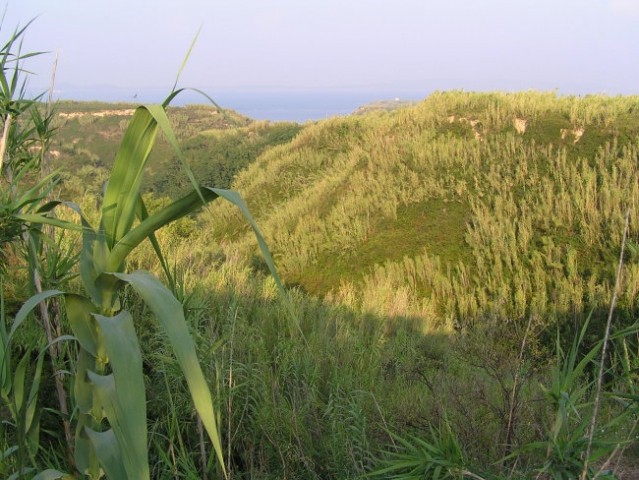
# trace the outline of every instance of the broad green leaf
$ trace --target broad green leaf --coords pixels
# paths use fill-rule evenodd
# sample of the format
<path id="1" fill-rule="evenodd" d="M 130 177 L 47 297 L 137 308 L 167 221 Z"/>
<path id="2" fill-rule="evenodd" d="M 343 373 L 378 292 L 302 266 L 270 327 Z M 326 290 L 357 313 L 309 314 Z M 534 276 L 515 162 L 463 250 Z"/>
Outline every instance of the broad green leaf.
<path id="1" fill-rule="evenodd" d="M 107 470 L 107 462 L 120 463 L 127 474 L 127 478 L 136 478 L 145 479 L 149 478 L 149 469 L 145 442 L 141 454 L 136 447 L 140 442 L 136 434 L 126 422 L 132 418 L 127 411 L 127 406 L 120 403 L 113 374 L 107 375 L 99 375 L 89 371 L 88 376 L 94 387 L 94 393 L 109 422 L 114 441 L 119 447 L 117 451 L 110 450 L 103 452 L 100 445 L 94 442 L 93 431 L 87 427 L 87 433 L 92 442 L 101 465 Z M 146 417 L 142 417 L 144 427 L 142 432 L 137 432 L 146 440 Z M 145 402 L 145 396 L 141 400 Z"/>
<path id="2" fill-rule="evenodd" d="M 165 286 L 149 273 L 142 271 L 137 271 L 129 274 L 113 274 L 117 277 L 131 285 L 147 304 L 164 330 L 171 345 L 185 377 L 196 409 L 211 440 L 219 462 L 223 470 L 225 471 L 221 445 L 211 393 L 204 377 L 197 357 L 195 344 L 188 330 L 182 306 Z"/>
<path id="3" fill-rule="evenodd" d="M 68 479 L 72 479 L 73 477 L 67 474 L 54 469 L 48 469 L 42 472 L 41 472 L 34 476 L 32 480 L 56 480 L 60 479 L 64 480 Z"/>
<path id="4" fill-rule="evenodd" d="M 85 428 L 86 433 L 94 447 L 96 453 L 100 460 L 101 465 L 105 472 L 108 479 L 119 480 L 130 479 L 143 480 L 148 478 L 148 474 L 146 477 L 129 476 L 126 471 L 122 459 L 122 454 L 120 446 L 112 429 L 102 432 L 95 431 L 89 428 Z"/>
<path id="5" fill-rule="evenodd" d="M 162 130 L 167 140 L 172 147 L 177 156 L 195 191 L 204 204 L 205 200 L 200 189 L 199 185 L 180 148 L 172 128 L 165 110 L 163 106 L 156 105 L 152 105 L 147 107 L 157 123 Z"/>
<path id="6" fill-rule="evenodd" d="M 9 334 L 9 342 L 17 329 L 24 321 L 34 308 L 39 305 L 40 302 L 57 295 L 62 295 L 63 292 L 56 290 L 47 290 L 30 297 L 22 306 L 16 315 Z"/>
<path id="7" fill-rule="evenodd" d="M 212 105 L 216 107 L 226 121 L 227 119 L 231 124 L 232 118 L 228 114 L 225 109 L 219 106 L 217 102 L 207 93 L 200 89 L 191 87 L 181 88 L 172 92 L 163 103 L 163 106 L 167 107 L 170 103 L 176 96 L 185 91 L 190 91 L 195 92 L 201 95 Z"/>
<path id="8" fill-rule="evenodd" d="M 96 362 L 95 357 L 82 348 L 80 349 L 76 363 L 76 372 L 74 384 L 74 396 L 75 402 L 79 411 L 76 428 L 74 457 L 76 465 L 79 471 L 93 478 L 97 478 L 97 474 L 100 470 L 95 451 L 93 445 L 87 436 L 86 429 L 98 423 L 101 419 L 94 419 L 92 412 L 94 404 L 94 395 L 93 386 L 88 377 L 88 372 L 96 369 Z"/>
<path id="9" fill-rule="evenodd" d="M 187 63 L 191 53 L 196 43 L 200 33 L 201 27 L 200 28 L 193 39 L 189 48 L 184 58 L 178 71 L 174 85 L 171 92 L 175 92 L 180 77 Z M 165 102 L 164 107 L 168 106 L 167 100 Z"/>
<path id="10" fill-rule="evenodd" d="M 77 470 L 90 478 L 99 478 L 101 470 L 92 441 L 88 438 L 86 425 L 89 423 L 87 419 L 88 415 L 84 414 L 80 414 L 75 434 L 75 443 L 74 458 Z"/>
<path id="11" fill-rule="evenodd" d="M 74 397 L 80 412 L 85 414 L 89 414 L 93 406 L 93 389 L 87 375 L 89 371 L 95 370 L 96 361 L 94 356 L 83 349 L 80 350 L 76 364 L 76 372 L 74 386 Z"/>
<path id="12" fill-rule="evenodd" d="M 139 193 L 144 169 L 155 140 L 158 127 L 161 128 L 167 140 L 174 150 L 202 203 L 204 200 L 194 176 L 183 155 L 169 121 L 164 106 L 156 105 L 138 107 L 126 131 L 116 158 L 110 179 L 106 189 L 102 212 L 102 225 L 104 229 L 108 246 L 112 247 L 129 232 L 134 222 Z"/>
<path id="13" fill-rule="evenodd" d="M 97 352 L 99 342 L 96 321 L 92 314 L 96 309 L 92 302 L 86 298 L 82 296 L 74 294 L 65 294 L 65 303 L 68 321 L 71 328 L 81 347 L 95 357 L 98 353 Z"/>
<path id="14" fill-rule="evenodd" d="M 80 259 L 80 272 L 83 284 L 93 302 L 97 305 L 103 305 L 105 292 L 100 289 L 96 282 L 98 278 L 105 270 L 109 249 L 107 245 L 102 231 L 96 232 L 87 223 L 83 231 L 83 246 Z"/>
<path id="15" fill-rule="evenodd" d="M 82 227 L 75 223 L 57 219 L 40 214 L 16 214 L 14 217 L 24 222 L 37 224 L 50 225 L 68 230 L 75 231 L 82 231 Z"/>
<path id="16" fill-rule="evenodd" d="M 136 206 L 142 180 L 143 172 L 157 134 L 157 123 L 150 112 L 148 107 L 138 107 L 135 112 L 122 139 L 106 189 L 102 209 L 102 221 L 101 225 L 105 233 L 107 244 L 110 248 L 130 230 L 135 219 Z"/>
<path id="17" fill-rule="evenodd" d="M 37 409 L 37 399 L 39 391 L 42 369 L 43 365 L 44 355 L 40 354 L 38 357 L 35 370 L 32 377 L 32 381 L 26 405 L 25 424 L 25 430 L 28 431 L 30 430 L 36 417 L 36 413 L 40 413 Z"/>
<path id="18" fill-rule="evenodd" d="M 33 416 L 28 428 L 26 437 L 27 445 L 31 455 L 35 456 L 40 448 L 40 421 L 43 409 L 36 409 Z"/>
<path id="19" fill-rule="evenodd" d="M 14 374 L 13 387 L 13 396 L 16 412 L 21 412 L 25 406 L 24 404 L 25 382 L 27 366 L 30 360 L 30 353 L 28 350 L 19 363 Z"/>
<path id="20" fill-rule="evenodd" d="M 143 220 L 114 245 L 108 260 L 108 271 L 112 272 L 116 272 L 125 259 L 132 250 L 144 240 L 152 235 L 155 231 L 171 222 L 180 218 L 198 209 L 203 205 L 199 195 L 194 191 L 165 207 L 159 211 L 152 214 Z M 204 195 L 207 201 L 213 200 L 218 195 L 214 192 L 209 192 Z"/>
<path id="21" fill-rule="evenodd" d="M 147 446 L 146 411 L 146 401 L 141 354 L 131 315 L 124 310 L 114 317 L 94 315 L 101 329 L 112 372 L 109 376 L 101 376 L 88 372 L 115 436 L 121 448 L 125 467 L 130 478 L 148 478 L 149 474 Z"/>

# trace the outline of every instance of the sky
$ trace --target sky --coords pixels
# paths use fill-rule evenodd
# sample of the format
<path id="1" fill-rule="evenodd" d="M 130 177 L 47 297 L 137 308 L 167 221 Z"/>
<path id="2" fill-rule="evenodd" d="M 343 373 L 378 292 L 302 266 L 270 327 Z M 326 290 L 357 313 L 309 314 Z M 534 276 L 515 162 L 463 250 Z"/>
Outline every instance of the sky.
<path id="1" fill-rule="evenodd" d="M 37 88 L 47 86 L 55 52 L 59 55 L 56 84 L 62 87 L 116 87 L 130 92 L 146 88 L 170 90 L 183 59 L 199 29 L 199 35 L 179 84 L 208 90 L 355 91 L 424 91 L 456 89 L 473 90 L 554 90 L 567 94 L 605 93 L 612 94 L 639 94 L 639 0 L 198 0 L 9 0 L 0 34 L 6 39 L 15 27 L 37 17 L 27 31 L 23 50 L 41 50 L 51 52 L 28 64 L 35 74 L 30 83 Z"/>

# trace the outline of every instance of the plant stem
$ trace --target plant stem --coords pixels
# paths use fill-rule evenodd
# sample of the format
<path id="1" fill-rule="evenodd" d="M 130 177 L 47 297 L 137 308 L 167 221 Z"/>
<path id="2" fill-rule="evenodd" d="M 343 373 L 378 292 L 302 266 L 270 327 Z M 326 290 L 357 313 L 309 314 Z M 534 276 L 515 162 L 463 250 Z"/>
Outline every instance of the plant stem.
<path id="1" fill-rule="evenodd" d="M 509 411 L 509 415 L 507 424 L 505 444 L 506 452 L 506 456 L 510 454 L 511 450 L 511 441 L 514 429 L 514 418 L 516 407 L 516 400 L 519 384 L 519 378 L 522 367 L 524 352 L 526 347 L 528 335 L 530 330 L 533 316 L 531 314 L 523 337 L 518 359 L 518 363 L 513 382 L 513 387 L 511 393 Z"/>
<path id="2" fill-rule="evenodd" d="M 0 140 L 0 173 L 3 167 L 7 144 L 8 136 L 11 126 L 12 120 L 12 116 L 9 112 L 5 120 L 2 136 Z M 8 183 L 11 184 L 11 179 L 7 178 Z M 8 172 L 7 174 L 8 178 L 10 175 Z"/>
<path id="3" fill-rule="evenodd" d="M 623 264 L 623 258 L 629 226 L 630 209 L 626 209 L 625 222 L 619 259 L 614 289 L 604 335 L 601 357 L 596 387 L 595 399 L 590 427 L 587 448 L 585 453 L 584 464 L 581 476 L 581 480 L 586 480 L 588 471 L 588 465 L 596 426 L 596 422 L 601 399 L 601 393 L 606 356 L 614 309 L 616 304 L 618 292 L 620 287 Z"/>
<path id="4" fill-rule="evenodd" d="M 67 399 L 67 394 L 62 379 L 62 374 L 58 372 L 59 351 L 56 344 L 53 343 L 52 323 L 46 301 L 41 301 L 39 305 L 41 317 L 47 338 L 49 353 L 60 411 L 62 417 L 64 433 L 67 447 L 67 459 L 71 465 L 75 465 L 72 449 L 73 441 L 73 436 L 69 420 L 69 413 Z M 33 274 L 33 279 L 36 293 L 41 293 L 43 290 L 39 272 L 36 266 L 34 267 Z"/>
<path id="5" fill-rule="evenodd" d="M 227 418 L 227 467 L 229 478 L 232 478 L 231 460 L 232 432 L 231 423 L 232 425 L 233 395 L 233 362 L 234 340 L 235 328 L 237 317 L 237 312 L 236 310 L 233 319 L 230 342 L 229 366 L 228 389 Z"/>

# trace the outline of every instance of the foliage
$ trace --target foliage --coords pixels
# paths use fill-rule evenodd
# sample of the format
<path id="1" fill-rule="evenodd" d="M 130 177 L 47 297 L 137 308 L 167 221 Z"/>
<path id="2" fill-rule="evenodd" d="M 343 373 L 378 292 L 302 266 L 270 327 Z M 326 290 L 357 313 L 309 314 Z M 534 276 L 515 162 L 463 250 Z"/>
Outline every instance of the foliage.
<path id="1" fill-rule="evenodd" d="M 589 379 L 588 370 L 595 362 L 601 350 L 600 341 L 582 357 L 577 357 L 587 329 L 587 321 L 565 354 L 558 339 L 556 348 L 557 352 L 557 361 L 552 371 L 550 385 L 543 389 L 549 404 L 554 411 L 554 415 L 543 440 L 522 445 L 522 450 L 534 452 L 543 458 L 543 466 L 539 469 L 539 473 L 549 475 L 552 479 L 560 480 L 580 477 L 584 466 L 584 454 L 587 450 L 588 439 L 587 430 L 589 426 L 594 402 L 594 382 Z M 606 438 L 601 434 L 596 434 L 595 444 L 587 463 L 591 465 L 587 478 L 595 478 L 596 469 L 592 466 L 611 455 L 620 442 L 618 437 Z M 609 436 L 626 416 L 621 414 L 607 424 L 598 427 Z M 615 478 L 601 475 L 596 478 Z"/>
<path id="2" fill-rule="evenodd" d="M 176 136 L 180 140 L 183 152 L 189 158 L 191 167 L 202 184 L 213 185 L 219 188 L 230 188 L 233 175 L 251 163 L 268 146 L 272 146 L 289 141 L 302 127 L 295 124 L 270 124 L 266 122 L 254 122 L 231 111 L 221 110 L 214 106 L 198 105 L 189 105 L 182 107 L 168 107 L 167 113 Z M 62 101 L 58 103 L 54 122 L 58 128 L 58 133 L 51 146 L 51 150 L 55 155 L 51 162 L 65 172 L 63 187 L 68 194 L 77 195 L 88 191 L 99 194 L 117 151 L 117 143 L 135 108 L 135 104 L 116 104 Z M 156 197 L 177 197 L 188 192 L 189 182 L 172 167 L 178 160 L 170 143 L 159 137 L 142 187 L 154 193 Z"/>
<path id="3" fill-rule="evenodd" d="M 18 215 L 24 221 L 82 231 L 83 245 L 80 260 L 80 274 L 87 297 L 74 294 L 66 295 L 66 306 L 70 326 L 80 345 L 74 393 L 79 412 L 76 436 L 75 459 L 77 469 L 93 478 L 100 478 L 102 470 L 111 478 L 149 478 L 146 430 L 146 407 L 141 355 L 131 314 L 122 308 L 120 298 L 124 285 L 129 284 L 149 307 L 165 331 L 187 381 L 196 410 L 211 440 L 222 469 L 224 465 L 221 445 L 212 398 L 196 357 L 195 346 L 188 331 L 181 305 L 165 287 L 149 274 L 141 271 L 125 274 L 126 258 L 142 240 L 150 239 L 159 257 L 163 261 L 154 231 L 200 207 L 205 202 L 221 196 L 237 205 L 251 223 L 250 215 L 237 195 L 230 191 L 200 187 L 194 182 L 194 191 L 149 216 L 141 200 L 140 191 L 143 171 L 153 145 L 158 128 L 162 129 L 182 159 L 163 107 L 148 106 L 137 109 L 125 134 L 106 188 L 99 228 L 95 229 L 82 217 L 82 227 L 43 215 Z M 20 325 L 36 303 L 61 292 L 49 291 L 31 298 L 17 314 L 13 329 Z M 256 225 L 252 224 L 268 263 L 274 273 L 274 267 Z M 186 173 L 192 178 L 192 174 L 185 163 Z M 134 225 L 136 217 L 141 221 Z"/>
<path id="4" fill-rule="evenodd" d="M 4 296 L 0 282 L 0 399 L 9 412 L 11 421 L 5 420 L 14 432 L 12 436 L 9 428 L 4 427 L 0 432 L 0 444 L 3 448 L 2 458 L 7 467 L 15 462 L 16 472 L 27 472 L 33 470 L 27 465 L 35 465 L 40 445 L 40 418 L 42 411 L 37 406 L 44 357 L 43 352 L 38 355 L 36 348 L 28 348 L 16 364 L 13 360 L 11 351 L 13 347 L 10 336 L 6 329 L 6 323 Z M 0 466 L 0 472 L 8 478 L 10 471 Z M 35 352 L 37 360 L 34 368 L 29 368 Z M 26 383 L 28 377 L 32 379 L 30 385 Z"/>
<path id="5" fill-rule="evenodd" d="M 343 302 L 355 298 L 354 309 L 422 317 L 429 326 L 463 329 L 486 321 L 525 323 L 532 315 L 541 325 L 584 316 L 593 308 L 598 309 L 592 324 L 601 325 L 599 314 L 610 296 L 626 206 L 639 200 L 636 178 L 638 122 L 628 121 L 628 113 L 637 108 L 637 97 L 610 98 L 603 96 L 574 97 L 532 92 L 514 94 L 447 92 L 434 94 L 416 106 L 391 112 L 332 119 L 306 126 L 289 144 L 269 150 L 236 177 L 234 187 L 242 192 L 264 231 L 286 281 L 310 293 Z M 212 217 L 200 219 L 206 230 L 218 232 L 209 243 L 212 256 L 240 251 L 247 258 L 253 255 L 236 212 L 220 204 Z M 637 285 L 636 264 L 625 266 L 626 281 L 619 310 L 632 319 Z M 630 237 L 636 235 L 637 213 L 632 210 Z M 222 235 L 220 225 L 228 226 Z"/>
<path id="6" fill-rule="evenodd" d="M 417 105 L 299 126 L 251 121 L 211 107 L 164 108 L 63 102 L 54 121 L 57 137 L 52 142 L 17 122 L 15 149 L 21 186 L 3 196 L 6 239 L 15 247 L 26 230 L 38 241 L 38 267 L 50 289 L 31 299 L 17 315 L 11 305 L 28 294 L 10 277 L 11 301 L 2 326 L 2 416 L 13 421 L 2 426 L 3 476 L 59 478 L 63 471 L 113 478 L 205 478 L 226 471 L 230 478 L 359 478 L 376 471 L 379 477 L 499 478 L 572 477 L 580 470 L 592 400 L 592 360 L 597 354 L 604 307 L 610 297 L 625 205 L 637 201 L 637 98 L 559 97 L 552 93 L 488 94 L 438 92 Z M 616 333 L 590 473 L 602 477 L 618 458 L 635 458 L 636 414 L 636 339 L 624 330 Z M 255 242 L 235 207 L 216 204 L 204 214 L 191 213 L 218 195 L 237 200 L 228 190 L 201 188 L 207 182 L 239 188 L 260 224 L 290 287 L 291 304 L 277 295 L 278 283 L 263 273 L 274 265 L 255 259 Z M 58 363 L 48 371 L 40 326 L 26 315 L 44 297 L 64 296 L 60 331 L 73 333 L 78 342 L 67 342 Z M 54 164 L 63 167 L 63 193 L 78 202 L 43 205 L 53 177 L 39 181 L 27 167 L 26 144 L 18 138 L 43 144 L 33 167 L 50 151 Z M 60 426 L 61 411 L 49 395 L 57 370 L 66 370 L 77 422 L 74 457 L 69 460 Z M 624 267 L 619 325 L 631 324 L 636 318 L 639 270 L 632 250 Z M 47 237 L 43 224 L 69 229 L 65 236 Z M 175 167 L 186 155 L 192 167 L 184 180 Z M 26 273 L 28 260 L 12 254 L 8 260 Z M 33 386 L 21 380 L 43 369 Z M 292 309 L 300 328 L 287 320 Z M 595 307 L 588 329 L 582 322 Z M 167 134 L 154 143 L 158 128 Z M 80 265 L 73 258 L 79 243 Z M 155 277 L 167 278 L 168 289 Z"/>
<path id="7" fill-rule="evenodd" d="M 472 478 L 476 479 L 495 478 L 528 478 L 534 473 L 539 478 L 551 478 L 557 480 L 584 478 L 617 479 L 608 465 L 621 447 L 628 442 L 624 437 L 627 432 L 624 423 L 633 418 L 633 410 L 616 410 L 613 417 L 597 427 L 594 437 L 593 448 L 588 459 L 584 457 L 588 442 L 588 429 L 596 394 L 589 370 L 601 350 L 601 341 L 581 357 L 579 351 L 588 325 L 587 321 L 575 337 L 569 351 L 565 353 L 557 340 L 557 357 L 547 386 L 542 386 L 548 407 L 554 412 L 547 419 L 549 423 L 539 440 L 525 442 L 515 451 L 499 461 L 503 468 L 489 468 L 484 462 L 478 467 L 468 460 L 464 446 L 453 432 L 450 420 L 445 416 L 439 428 L 430 427 L 429 435 L 422 437 L 411 435 L 405 438 L 392 434 L 392 438 L 396 441 L 393 447 L 387 450 L 380 466 L 369 475 L 376 477 L 409 479 L 414 478 Z M 616 334 L 616 341 L 625 342 L 628 336 L 636 335 L 637 325 Z M 581 477 L 586 465 L 588 465 L 585 477 Z M 511 464 L 510 473 L 506 468 Z"/>
<path id="8" fill-rule="evenodd" d="M 469 477 L 482 478 L 467 471 L 467 462 L 461 446 L 448 425 L 444 424 L 441 428 L 431 427 L 430 436 L 427 440 L 412 436 L 408 439 L 393 436 L 404 450 L 399 452 L 390 452 L 385 462 L 385 466 L 373 472 L 372 476 L 390 479 L 404 479 L 402 480 L 429 478 L 440 480 L 455 480 Z"/>
<path id="9" fill-rule="evenodd" d="M 68 264 L 55 242 L 46 245 L 50 240 L 39 226 L 33 226 L 20 215 L 48 212 L 54 205 L 45 201 L 56 184 L 57 174 L 44 175 L 41 171 L 47 169 L 44 163 L 53 130 L 51 126 L 52 116 L 48 108 L 41 109 L 37 102 L 25 97 L 26 79 L 25 60 L 39 53 L 21 53 L 21 42 L 30 21 L 26 26 L 15 30 L 0 50 L 0 117 L 2 121 L 2 136 L 0 140 L 0 261 L 0 380 L 0 405 L 8 414 L 7 421 L 3 420 L 0 432 L 0 447 L 3 451 L 1 472 L 16 478 L 34 470 L 41 449 L 40 440 L 42 411 L 37 405 L 46 351 L 42 350 L 41 332 L 21 344 L 15 341 L 13 328 L 7 333 L 6 292 L 15 298 L 19 288 L 17 284 L 20 276 L 16 269 L 22 260 L 26 263 L 27 289 L 23 293 L 42 290 L 42 282 L 49 280 L 50 275 L 66 276 Z M 52 337 L 52 323 L 47 304 L 41 303 L 40 307 L 42 326 L 46 332 L 47 348 L 53 369 L 58 367 L 58 349 Z M 66 417 L 65 393 L 58 373 L 53 373 L 61 414 Z M 44 273 L 40 267 L 44 246 L 48 246 L 50 260 Z M 26 382 L 29 376 L 33 377 L 30 383 Z"/>

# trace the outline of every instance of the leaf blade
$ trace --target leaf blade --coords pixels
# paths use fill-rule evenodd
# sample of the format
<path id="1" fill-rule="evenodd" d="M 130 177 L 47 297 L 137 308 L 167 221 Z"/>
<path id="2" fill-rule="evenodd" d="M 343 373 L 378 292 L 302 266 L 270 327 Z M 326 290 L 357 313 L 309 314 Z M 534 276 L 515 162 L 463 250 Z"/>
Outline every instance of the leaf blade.
<path id="1" fill-rule="evenodd" d="M 118 278 L 130 284 L 143 299 L 149 307 L 164 330 L 185 376 L 194 405 L 210 438 L 222 469 L 226 471 L 222 451 L 221 440 L 218 429 L 215 410 L 213 406 L 213 399 L 209 388 L 202 371 L 197 357 L 195 344 L 188 330 L 182 306 L 167 288 L 148 272 L 138 271 L 128 274 L 113 274 Z"/>
<path id="2" fill-rule="evenodd" d="M 94 316 L 100 328 L 112 373 L 107 376 L 97 375 L 89 370 L 88 375 L 94 385 L 96 394 L 101 402 L 120 449 L 124 466 L 129 478 L 149 478 L 146 419 L 146 399 L 142 367 L 142 357 L 131 315 L 126 310 L 113 317 L 108 317 L 96 314 Z M 95 445 L 97 453 L 103 463 L 101 453 L 97 445 Z"/>

